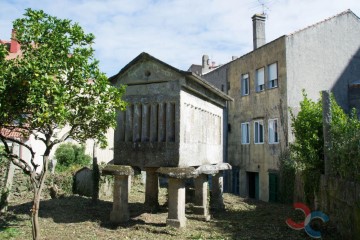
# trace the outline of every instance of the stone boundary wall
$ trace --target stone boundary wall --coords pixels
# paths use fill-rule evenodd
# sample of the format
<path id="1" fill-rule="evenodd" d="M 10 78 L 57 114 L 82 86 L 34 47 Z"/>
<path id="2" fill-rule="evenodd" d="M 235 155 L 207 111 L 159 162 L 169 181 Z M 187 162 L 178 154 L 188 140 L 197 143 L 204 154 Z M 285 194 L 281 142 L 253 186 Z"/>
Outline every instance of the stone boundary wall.
<path id="1" fill-rule="evenodd" d="M 6 168 L 6 163 L 2 162 L 0 164 L 0 193 L 1 193 L 3 189 L 5 186 L 3 185 L 5 185 L 7 166 Z"/>
<path id="2" fill-rule="evenodd" d="M 320 208 L 324 213 L 328 215 L 330 219 L 336 226 L 343 239 L 351 239 L 360 240 L 360 183 L 352 182 L 344 180 L 339 178 L 322 175 L 321 177 L 319 198 Z"/>
<path id="3" fill-rule="evenodd" d="M 22 170 L 16 166 L 15 170 L 12 187 L 11 190 L 11 194 L 10 196 L 11 198 L 15 197 L 19 197 L 28 194 L 31 189 L 31 184 L 28 176 L 24 174 Z M 2 192 L 3 191 L 5 186 L 6 176 L 8 169 L 8 162 L 6 162 L 6 163 L 0 166 L 0 192 Z"/>

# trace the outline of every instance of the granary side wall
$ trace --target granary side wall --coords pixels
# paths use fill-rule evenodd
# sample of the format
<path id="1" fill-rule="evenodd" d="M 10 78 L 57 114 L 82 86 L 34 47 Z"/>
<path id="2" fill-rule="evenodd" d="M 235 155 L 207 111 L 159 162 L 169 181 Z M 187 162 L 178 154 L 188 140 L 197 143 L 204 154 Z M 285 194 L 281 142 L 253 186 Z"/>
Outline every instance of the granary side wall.
<path id="1" fill-rule="evenodd" d="M 214 164 L 223 162 L 223 131 L 222 127 L 223 123 L 223 109 L 209 102 L 199 98 L 183 90 L 180 93 L 180 152 L 180 159 L 179 166 L 197 166 L 205 164 Z"/>

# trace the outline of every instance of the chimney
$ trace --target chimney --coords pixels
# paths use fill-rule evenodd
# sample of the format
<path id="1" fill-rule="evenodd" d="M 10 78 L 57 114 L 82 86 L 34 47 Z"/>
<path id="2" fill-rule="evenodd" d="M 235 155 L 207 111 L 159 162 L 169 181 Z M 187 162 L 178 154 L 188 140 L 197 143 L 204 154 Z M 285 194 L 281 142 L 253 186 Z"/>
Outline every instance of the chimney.
<path id="1" fill-rule="evenodd" d="M 204 74 L 204 73 L 209 71 L 210 67 L 210 60 L 208 56 L 209 55 L 203 55 L 202 60 L 202 74 Z"/>
<path id="2" fill-rule="evenodd" d="M 10 47 L 10 53 L 17 53 L 20 49 L 20 45 L 16 40 L 16 33 L 14 29 L 12 29 L 12 33 Z"/>
<path id="3" fill-rule="evenodd" d="M 253 44 L 254 50 L 260 47 L 266 43 L 265 38 L 265 22 L 266 16 L 263 14 L 256 14 L 252 17 L 253 25 Z"/>

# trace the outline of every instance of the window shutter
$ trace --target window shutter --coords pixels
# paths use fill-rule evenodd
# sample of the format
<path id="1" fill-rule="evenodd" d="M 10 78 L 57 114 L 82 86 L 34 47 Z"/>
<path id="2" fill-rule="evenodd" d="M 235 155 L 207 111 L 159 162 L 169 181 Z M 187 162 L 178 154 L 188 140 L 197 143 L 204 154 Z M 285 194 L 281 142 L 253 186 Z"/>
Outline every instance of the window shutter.
<path id="1" fill-rule="evenodd" d="M 274 138 L 275 140 L 274 135 L 274 122 L 275 121 L 271 120 L 269 122 L 269 143 L 274 143 Z"/>
<path id="2" fill-rule="evenodd" d="M 269 65 L 269 81 L 277 79 L 277 63 L 272 63 L 274 64 Z"/>
<path id="3" fill-rule="evenodd" d="M 249 127 L 248 123 L 242 123 L 241 126 L 241 136 L 242 140 L 241 140 L 243 144 L 248 143 L 249 143 Z"/>
<path id="4" fill-rule="evenodd" d="M 263 85 L 264 83 L 264 68 L 260 68 L 262 69 L 258 69 L 256 72 L 257 85 L 260 86 L 258 85 Z"/>

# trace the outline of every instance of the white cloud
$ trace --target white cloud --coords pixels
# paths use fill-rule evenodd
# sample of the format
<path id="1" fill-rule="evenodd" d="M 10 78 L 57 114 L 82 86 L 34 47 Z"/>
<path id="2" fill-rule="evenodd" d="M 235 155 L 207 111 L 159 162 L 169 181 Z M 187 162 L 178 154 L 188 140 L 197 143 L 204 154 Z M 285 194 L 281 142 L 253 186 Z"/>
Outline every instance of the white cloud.
<path id="1" fill-rule="evenodd" d="M 240 56 L 252 50 L 252 27 L 251 16 L 255 13 L 263 11 L 257 0 L 196 0 L 138 0 L 134 1 L 128 0 L 75 0 L 52 1 L 41 0 L 35 1 L 27 0 L 1 0 L 0 5 L 0 39 L 10 39 L 12 21 L 23 14 L 25 8 L 41 9 L 50 14 L 63 18 L 67 18 L 79 23 L 88 32 L 94 33 L 96 37 L 95 50 L 103 71 L 110 76 L 116 73 L 141 52 L 146 52 L 175 67 L 185 70 L 193 63 L 200 64 L 202 55 L 207 54 L 218 63 L 227 63 L 233 55 Z M 268 8 L 268 18 L 266 24 L 267 41 L 303 28 L 350 8 L 356 14 L 360 15 L 360 5 L 357 0 L 262 0 Z"/>

